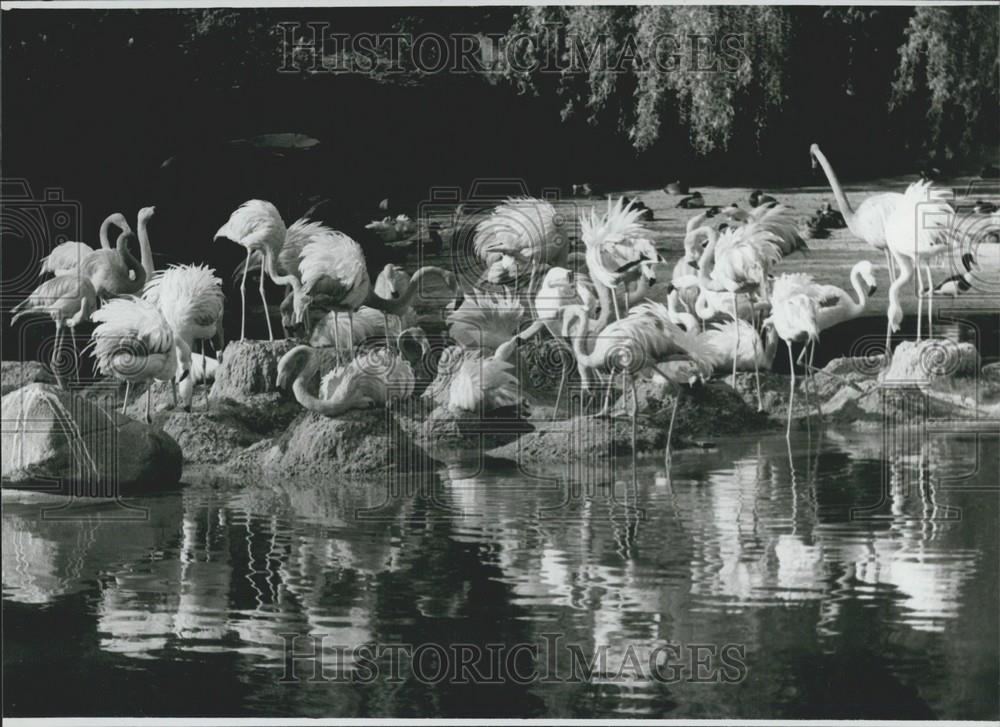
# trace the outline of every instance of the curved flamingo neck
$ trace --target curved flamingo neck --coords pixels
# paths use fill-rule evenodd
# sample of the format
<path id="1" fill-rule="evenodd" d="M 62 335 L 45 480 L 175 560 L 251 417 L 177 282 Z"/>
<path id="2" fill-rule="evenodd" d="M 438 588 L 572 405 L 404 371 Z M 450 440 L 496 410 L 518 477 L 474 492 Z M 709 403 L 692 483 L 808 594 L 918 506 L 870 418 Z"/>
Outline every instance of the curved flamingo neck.
<path id="1" fill-rule="evenodd" d="M 277 267 L 277 257 L 272 248 L 268 245 L 264 245 L 264 262 L 269 276 L 276 285 L 283 286 L 290 286 L 294 294 L 298 294 L 301 288 L 301 284 L 297 277 L 293 274 L 282 275 Z"/>
<path id="2" fill-rule="evenodd" d="M 859 315 L 865 308 L 867 304 L 868 296 L 867 290 L 862 282 L 860 269 L 856 268 L 851 272 L 851 282 L 857 296 L 857 300 L 851 303 L 854 315 Z"/>
<path id="3" fill-rule="evenodd" d="M 120 217 L 119 213 L 113 213 L 108 215 L 101 224 L 99 235 L 101 248 L 105 250 L 110 250 L 111 246 L 109 236 L 109 230 L 111 226 L 117 224 Z"/>
<path id="4" fill-rule="evenodd" d="M 144 216 L 138 220 L 138 237 L 140 246 L 141 264 L 144 271 L 147 277 L 151 277 L 154 273 L 154 266 L 148 232 L 147 226 L 148 222 L 148 218 Z"/>
<path id="5" fill-rule="evenodd" d="M 330 417 L 336 417 L 350 410 L 350 402 L 346 400 L 332 401 L 320 399 L 311 391 L 309 385 L 315 370 L 313 353 L 310 352 L 302 357 L 302 362 L 293 382 L 292 387 L 293 393 L 296 399 L 305 409 Z"/>
<path id="6" fill-rule="evenodd" d="M 134 257 L 128 248 L 128 240 L 130 236 L 129 232 L 123 231 L 119 236 L 117 240 L 116 249 L 117 253 L 128 270 L 134 271 L 135 275 L 135 279 L 133 283 L 136 289 L 141 290 L 145 283 L 148 277 L 146 269 L 139 260 Z"/>
<path id="7" fill-rule="evenodd" d="M 855 233 L 854 226 L 855 218 L 854 211 L 850 204 L 834 170 L 825 156 L 818 147 L 814 145 L 811 150 L 813 155 L 822 167 L 833 192 L 839 208 L 849 229 Z"/>
<path id="8" fill-rule="evenodd" d="M 888 315 L 892 326 L 892 330 L 898 330 L 902 317 L 902 310 L 899 301 L 899 291 L 912 279 L 913 271 L 913 262 L 911 258 L 905 255 L 899 255 L 895 251 L 891 251 L 895 259 L 900 272 L 896 279 L 889 288 L 889 304 Z"/>

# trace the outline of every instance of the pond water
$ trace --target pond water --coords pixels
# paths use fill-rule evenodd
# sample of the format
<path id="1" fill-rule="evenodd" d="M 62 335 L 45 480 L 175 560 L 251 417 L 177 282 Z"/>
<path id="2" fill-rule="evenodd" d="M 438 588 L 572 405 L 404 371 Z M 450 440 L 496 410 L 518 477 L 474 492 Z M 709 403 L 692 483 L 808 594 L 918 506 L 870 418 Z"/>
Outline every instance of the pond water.
<path id="1" fill-rule="evenodd" d="M 533 716 L 998 718 L 998 438 L 994 433 L 862 434 L 827 432 L 787 444 L 781 435 L 719 442 L 714 450 L 676 453 L 667 479 L 660 460 L 576 470 L 567 482 L 556 468 L 454 466 L 412 481 L 368 484 L 227 482 L 193 474 L 183 489 L 122 504 L 81 500 L 62 508 L 36 494 L 3 493 L 4 714 L 9 715 Z M 320 656 L 289 661 L 285 648 L 296 634 L 295 650 Z"/>

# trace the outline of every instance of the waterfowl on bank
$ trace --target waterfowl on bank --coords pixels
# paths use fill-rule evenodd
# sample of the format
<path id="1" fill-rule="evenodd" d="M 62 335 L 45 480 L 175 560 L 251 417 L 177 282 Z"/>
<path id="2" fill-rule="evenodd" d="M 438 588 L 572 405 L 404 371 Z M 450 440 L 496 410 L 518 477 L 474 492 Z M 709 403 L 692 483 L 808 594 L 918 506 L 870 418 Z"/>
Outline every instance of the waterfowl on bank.
<path id="1" fill-rule="evenodd" d="M 694 209 L 703 208 L 705 205 L 704 198 L 700 192 L 697 191 L 689 196 L 683 198 L 677 203 L 676 207 L 686 209 Z"/>

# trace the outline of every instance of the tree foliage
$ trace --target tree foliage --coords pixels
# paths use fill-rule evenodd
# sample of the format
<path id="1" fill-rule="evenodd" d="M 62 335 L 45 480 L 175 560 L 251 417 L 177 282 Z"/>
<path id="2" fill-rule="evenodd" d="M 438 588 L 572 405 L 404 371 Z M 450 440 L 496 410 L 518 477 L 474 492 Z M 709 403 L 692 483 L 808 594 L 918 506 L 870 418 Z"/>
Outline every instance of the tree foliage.
<path id="1" fill-rule="evenodd" d="M 995 5 L 972 7 L 917 7 L 905 31 L 905 41 L 899 50 L 899 68 L 893 87 L 892 105 L 894 109 L 913 110 L 914 106 L 925 106 L 930 133 L 917 140 L 929 151 L 942 153 L 948 157 L 974 145 L 978 139 L 991 138 L 996 142 L 1000 93 L 1000 56 L 997 51 L 1000 40 L 1000 11 Z"/>

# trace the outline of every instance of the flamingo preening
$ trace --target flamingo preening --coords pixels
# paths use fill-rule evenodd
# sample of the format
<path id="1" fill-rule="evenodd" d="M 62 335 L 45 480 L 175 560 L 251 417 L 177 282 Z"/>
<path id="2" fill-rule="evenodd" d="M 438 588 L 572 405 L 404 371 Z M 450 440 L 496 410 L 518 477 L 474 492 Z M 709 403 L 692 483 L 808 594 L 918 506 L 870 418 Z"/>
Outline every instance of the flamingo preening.
<path id="1" fill-rule="evenodd" d="M 202 379 L 207 378 L 205 348 L 205 339 L 213 339 L 218 352 L 223 351 L 223 334 L 222 321 L 224 309 L 224 297 L 221 280 L 214 274 L 214 270 L 201 265 L 179 265 L 157 272 L 147 284 L 142 297 L 157 306 L 171 328 L 177 341 L 183 341 L 184 364 L 191 369 L 191 352 L 196 341 L 201 341 Z M 180 386 L 181 399 L 186 410 L 190 411 L 193 395 L 195 376 L 189 376 Z"/>
<path id="2" fill-rule="evenodd" d="M 92 314 L 92 320 L 98 323 L 92 334 L 91 345 L 100 372 L 126 382 L 126 391 L 122 412 L 127 408 L 129 386 L 134 383 L 151 382 L 155 380 L 170 381 L 175 385 L 189 376 L 190 350 L 184 340 L 175 336 L 172 328 L 155 304 L 139 298 L 126 297 L 110 300 Z M 145 421 L 151 423 L 150 413 L 152 390 L 151 385 L 147 391 Z"/>
<path id="3" fill-rule="evenodd" d="M 929 264 L 941 255 L 952 250 L 955 241 L 952 232 L 954 213 L 939 190 L 932 190 L 930 181 L 920 181 L 910 185 L 888 219 L 886 229 L 888 247 L 900 268 L 900 273 L 889 289 L 889 306 L 887 315 L 891 331 L 898 330 L 903 317 L 899 299 L 899 291 L 911 278 L 916 267 L 918 290 L 918 307 L 917 340 L 921 341 L 921 319 L 924 293 L 928 293 L 928 336 L 934 335 L 932 327 L 934 286 Z M 926 289 L 919 269 L 923 266 L 927 277 Z"/>
<path id="4" fill-rule="evenodd" d="M 544 266 L 551 265 L 565 266 L 569 247 L 569 236 L 563 228 L 562 219 L 552 204 L 544 200 L 525 197 L 509 199 L 495 208 L 491 214 L 477 224 L 472 240 L 472 248 L 475 255 L 486 268 L 481 279 L 494 284 L 512 284 L 527 268 L 529 275 L 529 291 L 533 289 L 534 280 Z"/>
<path id="5" fill-rule="evenodd" d="M 617 320 L 621 316 L 615 291 L 644 272 L 643 266 L 659 262 L 659 257 L 652 242 L 642 236 L 645 230 L 639 222 L 641 212 L 628 205 L 624 205 L 622 198 L 613 203 L 609 197 L 605 214 L 600 217 L 592 207 L 589 215 L 580 215 L 581 236 L 586 248 L 586 261 L 589 273 L 600 295 L 602 287 L 609 292 Z M 602 318 L 605 323 L 610 312 L 602 308 Z"/>
<path id="6" fill-rule="evenodd" d="M 460 307 L 448 315 L 449 333 L 459 346 L 445 351 L 438 365 L 441 381 L 429 388 L 425 394 L 437 403 L 459 411 L 477 413 L 483 416 L 517 416 L 517 406 L 523 405 L 520 388 L 511 360 L 521 340 L 517 334 L 524 320 L 524 308 L 515 296 L 508 294 L 491 294 L 474 292 L 464 298 Z"/>
<path id="7" fill-rule="evenodd" d="M 283 356 L 278 364 L 277 384 L 280 389 L 291 385 L 296 400 L 306 409 L 330 417 L 338 417 L 352 410 L 370 408 L 409 398 L 413 394 L 415 382 L 414 362 L 407 359 L 411 342 L 418 344 L 421 357 L 429 351 L 429 345 L 421 328 L 409 328 L 399 333 L 396 339 L 396 351 L 385 349 L 371 349 L 357 356 L 346 364 L 337 366 L 322 379 L 318 398 L 312 391 L 311 384 L 317 373 L 318 361 L 315 349 L 304 345 L 297 346 Z"/>
<path id="8" fill-rule="evenodd" d="M 800 356 L 801 361 L 810 350 L 809 365 L 807 372 L 808 379 L 816 343 L 819 337 L 819 311 L 817 286 L 811 276 L 797 273 L 780 275 L 773 284 L 771 314 L 764 322 L 764 327 L 772 325 L 780 338 L 786 342 L 790 366 L 791 379 L 787 420 L 786 438 L 790 438 L 791 418 L 796 380 L 792 350 L 792 342 L 804 342 L 805 345 Z"/>
<path id="9" fill-rule="evenodd" d="M 49 255 L 43 258 L 39 275 L 52 274 L 56 276 L 74 271 L 78 268 L 82 260 L 96 249 L 85 243 L 73 241 L 68 241 L 54 247 Z M 111 225 L 117 226 L 123 232 L 133 232 L 123 214 L 115 212 L 109 215 L 101 224 L 99 233 L 100 249 L 111 250 L 111 246 L 108 235 Z"/>
<path id="10" fill-rule="evenodd" d="M 831 165 L 816 143 L 809 146 L 813 165 L 820 164 L 830 185 L 845 223 L 851 233 L 873 248 L 884 253 L 890 280 L 896 280 L 896 272 L 889 246 L 887 230 L 890 218 L 903 198 L 903 194 L 892 192 L 880 193 L 867 197 L 855 210 L 850 203 Z M 886 359 L 891 355 L 891 320 L 886 333 Z"/>
<path id="11" fill-rule="evenodd" d="M 90 314 L 97 308 L 97 293 L 87 278 L 74 274 L 63 274 L 46 281 L 37 287 L 28 297 L 13 308 L 12 325 L 23 316 L 32 315 L 47 315 L 53 320 L 56 332 L 50 367 L 59 385 L 63 386 L 56 362 L 61 346 L 65 328 L 74 329 L 80 323 L 89 319 Z M 71 336 L 73 344 L 74 360 L 78 365 L 75 339 Z M 77 378 L 79 378 L 79 366 L 76 364 Z"/>

